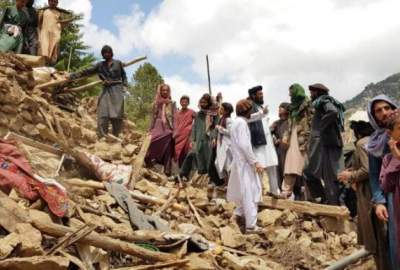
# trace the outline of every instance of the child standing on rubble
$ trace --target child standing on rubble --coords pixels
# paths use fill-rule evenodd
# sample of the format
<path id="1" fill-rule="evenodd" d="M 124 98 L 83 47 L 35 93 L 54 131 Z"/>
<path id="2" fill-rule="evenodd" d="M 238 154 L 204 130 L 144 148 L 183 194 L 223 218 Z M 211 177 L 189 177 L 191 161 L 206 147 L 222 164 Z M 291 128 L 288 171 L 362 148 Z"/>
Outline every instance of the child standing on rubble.
<path id="1" fill-rule="evenodd" d="M 231 130 L 231 149 L 233 158 L 231 170 L 231 174 L 229 179 L 227 191 L 227 200 L 235 203 L 237 208 L 235 209 L 234 216 L 239 223 L 244 220 L 246 233 L 258 233 L 261 229 L 256 225 L 257 221 L 257 213 L 258 209 L 257 204 L 261 201 L 262 189 L 261 182 L 259 174 L 263 172 L 264 168 L 257 160 L 252 148 L 250 132 L 247 121 L 250 117 L 252 110 L 252 105 L 250 101 L 246 100 L 240 100 L 236 106 L 236 113 L 238 117 L 234 119 Z"/>
<path id="2" fill-rule="evenodd" d="M 380 176 L 380 182 L 382 188 L 386 194 L 392 193 L 393 195 L 394 218 L 396 226 L 396 235 L 397 250 L 396 248 L 397 256 L 397 260 L 400 264 L 400 246 L 399 242 L 400 238 L 400 110 L 397 108 L 389 118 L 388 125 L 388 132 L 390 137 L 389 144 L 390 149 L 391 153 L 386 155 L 383 160 Z"/>

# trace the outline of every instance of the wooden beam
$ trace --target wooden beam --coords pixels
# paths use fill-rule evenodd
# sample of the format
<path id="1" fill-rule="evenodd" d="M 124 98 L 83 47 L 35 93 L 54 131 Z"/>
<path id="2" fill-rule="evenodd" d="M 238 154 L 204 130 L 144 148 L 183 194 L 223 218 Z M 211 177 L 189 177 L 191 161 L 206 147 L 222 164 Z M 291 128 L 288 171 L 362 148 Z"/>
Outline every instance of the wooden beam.
<path id="1" fill-rule="evenodd" d="M 127 267 L 115 269 L 113 270 L 146 270 L 161 269 L 180 266 L 186 265 L 189 261 L 188 259 L 183 259 L 185 260 L 179 260 L 171 262 L 157 264 L 151 265 L 146 265 L 130 267 Z"/>
<path id="2" fill-rule="evenodd" d="M 341 206 L 336 206 L 319 204 L 303 201 L 294 201 L 282 199 L 278 199 L 268 196 L 264 196 L 262 202 L 257 205 L 262 208 L 267 208 L 283 210 L 287 209 L 295 212 L 300 213 L 307 214 L 313 216 L 326 216 L 338 218 L 344 218 L 342 219 L 349 218 L 350 214 L 348 208 Z"/>

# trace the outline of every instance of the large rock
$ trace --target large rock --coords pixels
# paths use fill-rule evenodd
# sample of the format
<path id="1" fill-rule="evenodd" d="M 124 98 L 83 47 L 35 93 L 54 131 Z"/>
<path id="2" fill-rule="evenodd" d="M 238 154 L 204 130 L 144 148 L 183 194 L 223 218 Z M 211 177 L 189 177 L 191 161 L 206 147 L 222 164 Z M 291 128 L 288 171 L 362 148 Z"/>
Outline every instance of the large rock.
<path id="1" fill-rule="evenodd" d="M 25 223 L 21 223 L 16 226 L 16 232 L 19 234 L 22 241 L 20 251 L 20 255 L 26 257 L 34 256 L 43 254 L 43 251 L 41 246 L 42 240 L 42 236 L 41 232 L 34 228 L 29 224 Z"/>
<path id="2" fill-rule="evenodd" d="M 245 244 L 246 239 L 239 231 L 234 228 L 230 226 L 225 226 L 227 227 L 220 228 L 221 239 L 223 244 L 224 245 L 228 247 L 235 248 L 239 247 Z"/>
<path id="3" fill-rule="evenodd" d="M 283 212 L 278 210 L 273 210 L 265 209 L 258 214 L 258 220 L 262 227 L 273 225 L 275 224 L 277 220 L 283 216 Z"/>

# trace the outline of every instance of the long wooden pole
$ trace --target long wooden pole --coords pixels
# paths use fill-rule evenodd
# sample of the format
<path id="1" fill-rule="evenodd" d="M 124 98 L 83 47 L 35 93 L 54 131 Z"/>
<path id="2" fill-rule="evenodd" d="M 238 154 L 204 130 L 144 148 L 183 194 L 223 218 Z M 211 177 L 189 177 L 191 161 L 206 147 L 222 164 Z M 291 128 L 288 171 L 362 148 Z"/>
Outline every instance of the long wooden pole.
<path id="1" fill-rule="evenodd" d="M 87 77 L 83 77 L 75 80 L 64 79 L 47 82 L 36 86 L 35 88 L 43 90 L 47 88 L 53 87 L 70 82 L 75 81 L 82 80 L 86 78 Z M 123 64 L 124 67 L 127 67 L 134 64 L 147 59 L 146 55 L 142 57 L 140 57 L 128 62 L 124 63 Z M 88 85 L 93 86 L 90 84 L 95 84 L 93 83 L 99 84 L 103 81 L 100 80 L 97 80 L 97 81 L 89 83 L 89 84 L 81 86 L 82 88 L 80 91 L 86 90 L 90 88 L 91 87 L 87 87 Z M 72 91 L 75 92 L 80 92 L 78 91 Z M 68 92 L 68 89 L 65 90 Z"/>
<path id="2" fill-rule="evenodd" d="M 208 80 L 209 94 L 212 95 L 211 82 L 210 71 L 209 58 L 207 54 L 206 56 L 207 70 Z"/>

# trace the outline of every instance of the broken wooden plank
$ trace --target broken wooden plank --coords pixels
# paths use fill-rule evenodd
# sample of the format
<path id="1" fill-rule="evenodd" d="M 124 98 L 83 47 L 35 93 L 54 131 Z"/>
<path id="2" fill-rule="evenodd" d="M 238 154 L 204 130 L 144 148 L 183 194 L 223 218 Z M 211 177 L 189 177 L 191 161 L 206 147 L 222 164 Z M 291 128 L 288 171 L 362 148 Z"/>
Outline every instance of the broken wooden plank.
<path id="1" fill-rule="evenodd" d="M 96 227 L 97 226 L 91 226 L 87 224 L 86 224 L 82 226 L 77 230 L 71 234 L 67 235 L 63 238 L 54 246 L 48 251 L 47 250 L 46 255 L 54 255 L 59 250 L 61 250 L 73 244 L 82 238 L 86 236 L 92 232 Z"/>
<path id="2" fill-rule="evenodd" d="M 38 56 L 23 54 L 16 54 L 16 55 L 20 61 L 21 60 L 24 64 L 33 68 L 34 67 L 42 67 L 46 65 L 46 58 L 43 56 Z"/>
<path id="3" fill-rule="evenodd" d="M 185 260 L 179 260 L 171 262 L 157 264 L 151 265 L 136 266 L 132 267 L 127 267 L 115 269 L 116 270 L 146 270 L 161 269 L 171 267 L 175 267 L 182 266 L 186 265 L 189 261 L 188 259 L 183 259 Z"/>
<path id="4" fill-rule="evenodd" d="M 313 216 L 326 216 L 340 218 L 348 218 L 350 213 L 346 207 L 340 206 L 325 205 L 302 201 L 294 201 L 282 199 L 278 199 L 268 196 L 264 196 L 263 201 L 259 203 L 259 208 L 267 208 L 283 210 L 287 209 L 296 212 L 306 214 Z"/>
<path id="5" fill-rule="evenodd" d="M 179 187 L 175 193 L 170 195 L 168 199 L 157 211 L 154 215 L 156 216 L 160 216 L 162 212 L 169 208 L 173 201 L 174 200 L 178 197 L 181 189 L 181 186 L 179 186 Z"/>
<path id="6" fill-rule="evenodd" d="M 133 167 L 133 171 L 130 180 L 128 184 L 128 189 L 133 190 L 135 186 L 137 181 L 140 177 L 142 173 L 142 168 L 144 164 L 144 160 L 151 142 L 151 134 L 147 133 L 144 138 L 144 139 L 142 143 L 141 149 L 139 153 L 136 157 L 132 165 Z"/>
<path id="7" fill-rule="evenodd" d="M 36 141 L 31 139 L 17 134 L 12 132 L 10 132 L 3 138 L 6 139 L 13 139 L 22 142 L 22 143 L 27 145 L 56 155 L 61 156 L 63 155 L 63 151 L 60 150 L 53 147 Z"/>
<path id="8" fill-rule="evenodd" d="M 188 195 L 186 197 L 190 208 L 193 212 L 197 221 L 200 226 L 200 227 L 204 229 L 205 227 L 204 223 L 203 223 L 199 214 L 196 208 L 193 204 Z"/>
<path id="9" fill-rule="evenodd" d="M 0 261 L 0 270 L 39 270 L 37 269 L 46 270 L 67 270 L 70 263 L 69 259 L 59 256 L 35 256 L 37 257 L 12 258 Z"/>
<path id="10" fill-rule="evenodd" d="M 101 248 L 107 250 L 115 251 L 127 254 L 152 261 L 167 261 L 175 259 L 177 257 L 173 254 L 170 254 L 161 252 L 157 252 L 151 251 L 133 244 L 110 238 L 99 234 L 95 232 L 93 232 L 78 241 L 80 243 L 86 244 Z M 54 237 L 62 237 L 69 233 L 73 233 L 75 231 L 70 228 L 65 226 L 52 223 L 44 223 L 41 221 L 36 219 L 32 221 L 34 226 L 38 229 L 44 233 Z"/>

